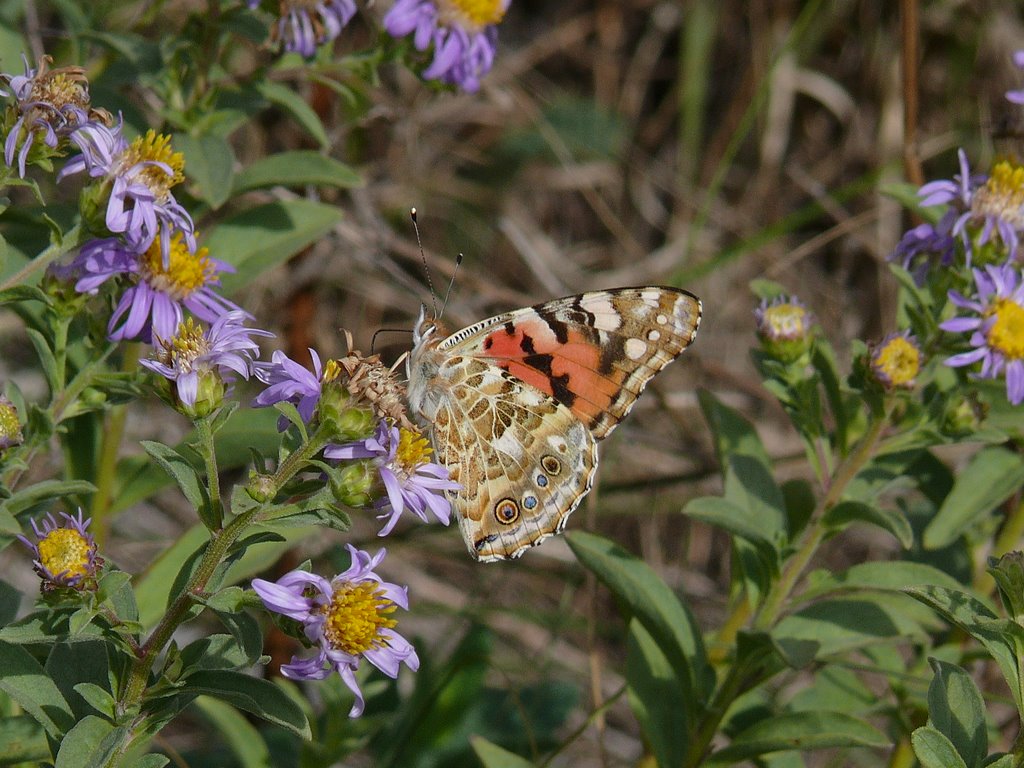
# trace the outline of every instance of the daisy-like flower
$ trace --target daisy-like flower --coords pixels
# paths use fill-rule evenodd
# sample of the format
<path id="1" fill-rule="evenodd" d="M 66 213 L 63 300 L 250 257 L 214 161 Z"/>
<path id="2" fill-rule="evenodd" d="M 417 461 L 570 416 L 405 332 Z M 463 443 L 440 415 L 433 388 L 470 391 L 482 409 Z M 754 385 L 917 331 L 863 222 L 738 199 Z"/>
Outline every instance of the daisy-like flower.
<path id="1" fill-rule="evenodd" d="M 356 672 L 363 658 L 389 677 L 396 678 L 402 663 L 414 671 L 418 669 L 419 659 L 411 644 L 394 630 L 397 623 L 390 615 L 399 607 L 408 610 L 407 588 L 382 580 L 374 571 L 386 555 L 383 548 L 374 557 L 347 544 L 352 560 L 350 567 L 330 580 L 308 572 L 292 571 L 275 582 L 254 579 L 251 585 L 268 609 L 301 623 L 306 638 L 318 648 L 317 656 L 306 659 L 295 657 L 280 669 L 285 677 L 297 680 L 321 680 L 336 671 L 356 697 L 349 714 L 357 718 L 364 711 L 365 701 L 356 678 Z"/>
<path id="2" fill-rule="evenodd" d="M 1024 88 L 1016 90 L 1011 90 L 1005 93 L 1005 97 L 1011 102 L 1017 104 L 1024 105 Z M 1013 58 L 1014 65 L 1019 69 L 1024 70 L 1024 50 L 1019 50 L 1014 53 Z"/>
<path id="3" fill-rule="evenodd" d="M 922 206 L 951 205 L 958 213 L 950 230 L 951 234 L 961 236 L 966 249 L 970 266 L 974 248 L 982 246 L 994 240 L 993 235 L 998 235 L 998 239 L 1006 250 L 1008 259 L 1015 258 L 1020 240 L 1020 234 L 1024 229 L 1024 167 L 1007 160 L 997 162 L 988 176 L 971 173 L 965 152 L 961 148 L 958 152 L 961 172 L 954 179 L 931 182 L 921 187 L 919 191 Z"/>
<path id="4" fill-rule="evenodd" d="M 96 574 L 103 561 L 98 555 L 95 540 L 87 530 L 91 522 L 80 509 L 76 518 L 64 512 L 59 513 L 62 519 L 60 523 L 49 512 L 40 525 L 35 519 L 31 522 L 37 542 L 33 543 L 27 537 L 19 535 L 18 539 L 32 551 L 34 568 L 43 581 L 42 587 L 44 591 L 60 587 L 85 588 L 94 583 Z"/>
<path id="5" fill-rule="evenodd" d="M 945 361 L 948 366 L 960 367 L 982 362 L 980 377 L 993 379 L 1005 374 L 1008 400 L 1015 405 L 1024 402 L 1024 282 L 1018 269 L 1010 265 L 996 266 L 987 265 L 984 269 L 973 269 L 976 291 L 975 297 L 967 298 L 952 290 L 948 296 L 957 307 L 971 311 L 972 315 L 953 318 L 942 323 L 939 328 L 954 333 L 971 333 L 969 340 L 972 350 L 952 356 Z"/>
<path id="6" fill-rule="evenodd" d="M 254 373 L 257 379 L 269 386 L 253 400 L 254 407 L 267 407 L 279 402 L 290 402 L 295 405 L 304 422 L 309 423 L 313 416 L 321 396 L 323 370 L 319 356 L 311 347 L 309 351 L 315 370 L 309 370 L 279 350 L 274 352 L 270 363 L 257 362 L 254 366 Z M 281 418 L 278 425 L 279 429 L 287 428 L 287 419 Z"/>
<path id="7" fill-rule="evenodd" d="M 23 440 L 23 435 L 17 409 L 13 403 L 4 395 L 0 394 L 0 452 L 8 448 L 21 444 Z"/>
<path id="8" fill-rule="evenodd" d="M 796 296 L 776 296 L 770 301 L 763 299 L 754 312 L 757 333 L 766 351 L 785 362 L 793 362 L 800 358 L 810 347 L 813 340 L 813 330 L 814 316 L 810 311 Z"/>
<path id="9" fill-rule="evenodd" d="M 111 340 L 140 340 L 151 343 L 153 338 L 168 339 L 176 332 L 186 309 L 200 319 L 211 323 L 228 312 L 241 311 L 237 305 L 221 296 L 212 287 L 219 284 L 219 273 L 234 270 L 232 266 L 210 256 L 206 247 L 191 250 L 182 232 L 175 232 L 170 239 L 168 251 L 164 252 L 159 238 L 154 239 L 144 252 L 138 253 L 118 238 L 107 238 L 86 243 L 72 264 L 79 276 L 75 286 L 77 291 L 92 293 L 109 278 L 124 274 L 135 276 L 136 281 L 121 297 L 108 325 L 108 335 Z"/>
<path id="10" fill-rule="evenodd" d="M 391 36 L 398 38 L 413 34 L 413 41 L 417 50 L 424 51 L 433 43 L 434 51 L 432 63 L 422 72 L 422 77 L 456 85 L 468 93 L 479 90 L 480 80 L 493 66 L 497 40 L 497 26 L 503 18 L 511 0 L 398 0 L 384 18 L 384 27 Z"/>
<path id="11" fill-rule="evenodd" d="M 923 223 L 906 232 L 890 257 L 891 261 L 897 262 L 912 275 L 917 285 L 922 286 L 931 265 L 948 266 L 954 263 L 955 249 L 955 239 L 951 233 L 957 214 L 951 209 L 937 224 Z"/>
<path id="12" fill-rule="evenodd" d="M 83 68 L 75 66 L 50 69 L 52 58 L 42 56 L 34 70 L 23 55 L 24 75 L 0 74 L 0 80 L 8 84 L 11 92 L 0 91 L 2 95 L 13 97 L 15 102 L 4 115 L 3 126 L 6 137 L 4 144 L 4 160 L 10 168 L 17 162 L 19 176 L 24 178 L 29 159 L 39 160 L 58 155 L 61 141 L 67 138 L 71 131 L 91 118 L 109 121 L 109 116 L 103 110 L 91 110 L 87 81 Z"/>
<path id="13" fill-rule="evenodd" d="M 870 371 L 886 390 L 902 388 L 909 389 L 913 387 L 921 365 L 921 351 L 916 339 L 907 329 L 906 330 L 900 333 L 890 333 L 879 343 L 872 348 L 870 359 Z"/>
<path id="14" fill-rule="evenodd" d="M 449 479 L 449 471 L 445 466 L 428 461 L 432 451 L 427 439 L 414 430 L 390 426 L 382 420 L 371 438 L 343 445 L 330 446 L 323 451 L 326 458 L 336 460 L 350 460 L 371 459 L 376 466 L 385 493 L 374 504 L 383 511 L 379 518 L 388 518 L 378 535 L 385 536 L 392 531 L 403 511 L 407 508 L 426 523 L 428 511 L 446 526 L 450 522 L 451 507 L 446 492 L 457 490 L 462 486 Z"/>
<path id="15" fill-rule="evenodd" d="M 190 317 L 180 324 L 174 336 L 168 339 L 158 338 L 154 340 L 159 346 L 156 359 L 140 361 L 143 366 L 173 382 L 177 398 L 188 415 L 205 416 L 221 404 L 235 375 L 248 379 L 252 371 L 253 361 L 260 349 L 252 336 L 273 336 L 268 331 L 245 327 L 244 322 L 249 316 L 241 311 L 233 311 L 220 316 L 206 331 Z"/>
<path id="16" fill-rule="evenodd" d="M 171 189 L 184 180 L 184 155 L 171 149 L 170 138 L 151 130 L 129 143 L 123 136 L 123 121 L 112 127 L 92 120 L 71 132 L 70 137 L 82 153 L 69 161 L 58 175 L 58 180 L 82 171 L 101 182 L 96 191 L 100 204 L 105 200 L 104 224 L 111 233 L 123 235 L 129 245 L 138 252 L 147 249 L 159 234 L 163 252 L 166 256 L 173 232 L 181 232 L 191 248 L 195 249 L 194 226 L 190 215 L 174 198 Z"/>
<path id="17" fill-rule="evenodd" d="M 318 46 L 336 39 L 344 28 L 357 12 L 354 0 L 281 0 L 279 18 L 272 32 L 272 41 L 280 41 L 285 51 L 298 53 L 304 57 L 312 57 Z M 248 0 L 249 7 L 254 9 L 259 6 L 261 0 Z"/>

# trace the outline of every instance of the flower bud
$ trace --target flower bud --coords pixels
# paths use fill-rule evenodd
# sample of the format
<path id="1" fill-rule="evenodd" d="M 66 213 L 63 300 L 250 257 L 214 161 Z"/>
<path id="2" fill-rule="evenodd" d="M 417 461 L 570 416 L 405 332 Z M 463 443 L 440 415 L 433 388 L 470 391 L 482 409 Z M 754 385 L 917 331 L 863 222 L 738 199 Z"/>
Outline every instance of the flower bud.
<path id="1" fill-rule="evenodd" d="M 755 311 L 756 331 L 766 353 L 784 363 L 794 363 L 809 352 L 814 341 L 813 315 L 797 297 L 780 296 L 770 301 L 764 299 Z"/>
<path id="2" fill-rule="evenodd" d="M 13 446 L 20 445 L 23 441 L 23 434 L 17 410 L 14 404 L 5 395 L 0 395 L 0 452 Z"/>
<path id="3" fill-rule="evenodd" d="M 881 342 L 873 346 L 870 353 L 869 368 L 874 378 L 887 391 L 898 389 L 912 389 L 916 382 L 916 377 L 920 371 L 921 359 L 921 352 L 915 337 L 907 331 L 887 335 Z"/>

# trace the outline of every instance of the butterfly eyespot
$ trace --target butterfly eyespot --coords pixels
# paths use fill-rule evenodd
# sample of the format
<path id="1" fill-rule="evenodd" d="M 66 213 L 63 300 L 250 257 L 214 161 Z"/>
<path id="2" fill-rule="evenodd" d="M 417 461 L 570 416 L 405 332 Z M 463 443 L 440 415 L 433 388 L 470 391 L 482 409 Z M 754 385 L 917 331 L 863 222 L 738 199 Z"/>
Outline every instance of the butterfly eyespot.
<path id="1" fill-rule="evenodd" d="M 535 479 L 536 484 L 540 487 L 546 487 L 548 484 L 548 478 L 543 473 L 538 473 Z"/>
<path id="2" fill-rule="evenodd" d="M 528 510 L 532 510 L 538 505 L 538 500 L 536 496 L 530 495 L 525 495 L 522 501 L 523 507 Z"/>
<path id="3" fill-rule="evenodd" d="M 519 505 L 512 499 L 507 498 L 498 502 L 495 506 L 494 511 L 495 517 L 499 523 L 506 525 L 512 524 L 518 519 L 520 514 Z"/>
<path id="4" fill-rule="evenodd" d="M 557 475 L 561 469 L 561 462 L 555 457 L 549 454 L 541 458 L 541 465 L 545 472 L 550 475 Z"/>

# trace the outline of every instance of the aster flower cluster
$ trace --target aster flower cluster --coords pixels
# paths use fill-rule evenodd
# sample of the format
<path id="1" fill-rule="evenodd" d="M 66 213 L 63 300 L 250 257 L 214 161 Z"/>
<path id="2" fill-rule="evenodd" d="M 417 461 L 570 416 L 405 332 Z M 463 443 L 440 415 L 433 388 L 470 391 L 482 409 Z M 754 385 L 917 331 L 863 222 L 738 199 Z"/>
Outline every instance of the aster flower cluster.
<path id="1" fill-rule="evenodd" d="M 430 62 L 421 73 L 423 78 L 453 85 L 467 92 L 479 90 L 482 77 L 493 67 L 497 45 L 497 28 L 506 13 L 510 0 L 396 0 L 383 19 L 384 30 L 395 39 L 412 35 L 414 48 L 420 52 L 430 51 Z M 274 3 L 277 17 L 271 28 L 271 42 L 287 51 L 311 58 L 319 47 L 334 41 L 357 13 L 355 0 L 282 0 Z M 247 0 L 248 7 L 255 10 L 261 6 L 261 0 Z"/>

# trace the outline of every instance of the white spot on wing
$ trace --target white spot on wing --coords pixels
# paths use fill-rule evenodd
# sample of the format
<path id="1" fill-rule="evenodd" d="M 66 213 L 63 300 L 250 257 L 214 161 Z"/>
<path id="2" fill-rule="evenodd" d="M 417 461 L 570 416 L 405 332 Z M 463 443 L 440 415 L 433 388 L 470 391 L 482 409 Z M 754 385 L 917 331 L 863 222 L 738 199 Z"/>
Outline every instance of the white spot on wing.
<path id="1" fill-rule="evenodd" d="M 585 296 L 580 300 L 580 306 L 587 311 L 594 315 L 594 328 L 603 331 L 616 331 L 621 325 L 621 317 L 606 294 L 594 294 Z"/>
<path id="2" fill-rule="evenodd" d="M 647 350 L 647 345 L 643 340 L 635 338 L 629 338 L 624 345 L 624 351 L 627 357 L 631 360 L 638 360 L 643 357 Z"/>

